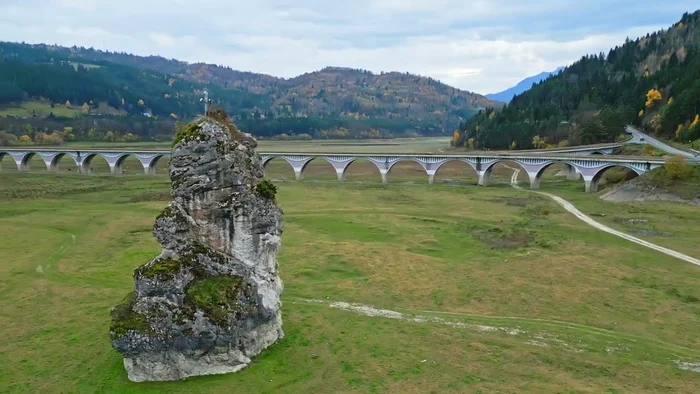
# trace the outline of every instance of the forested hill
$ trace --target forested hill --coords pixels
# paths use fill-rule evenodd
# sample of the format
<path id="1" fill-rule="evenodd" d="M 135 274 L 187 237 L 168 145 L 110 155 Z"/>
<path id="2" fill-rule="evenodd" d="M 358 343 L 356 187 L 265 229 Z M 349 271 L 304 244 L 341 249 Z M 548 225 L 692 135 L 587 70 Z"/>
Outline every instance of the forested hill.
<path id="1" fill-rule="evenodd" d="M 187 119 L 202 111 L 200 100 L 204 88 L 208 89 L 215 104 L 230 113 L 242 128 L 258 136 L 271 137 L 283 134 L 322 138 L 377 137 L 409 135 L 449 135 L 464 121 L 481 109 L 499 104 L 476 94 L 453 88 L 430 78 L 396 72 L 376 74 L 361 70 L 331 67 L 290 79 L 284 79 L 207 64 L 191 64 L 155 56 L 143 57 L 74 47 L 70 48 L 46 45 L 32 45 L 0 42 L 0 109 L 19 106 L 24 101 L 38 101 L 78 109 L 76 115 L 140 117 L 147 115 L 162 119 Z"/>
<path id="2" fill-rule="evenodd" d="M 686 142 L 700 138 L 700 123 L 697 118 L 700 111 L 700 10 L 690 14 L 684 14 L 681 20 L 669 28 L 623 44 L 603 54 L 585 56 L 558 74 L 534 86 L 528 91 L 514 98 L 509 105 L 500 110 L 487 109 L 463 124 L 454 139 L 454 144 L 490 149 L 514 147 L 519 149 L 557 145 L 563 146 L 614 141 L 622 132 L 625 124 L 636 124 L 659 136 Z"/>

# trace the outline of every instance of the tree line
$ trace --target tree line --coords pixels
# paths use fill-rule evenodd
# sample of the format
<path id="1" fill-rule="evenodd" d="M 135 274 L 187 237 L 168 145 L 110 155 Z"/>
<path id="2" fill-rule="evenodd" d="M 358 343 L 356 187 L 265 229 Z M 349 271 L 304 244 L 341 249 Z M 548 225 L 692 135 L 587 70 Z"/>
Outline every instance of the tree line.
<path id="1" fill-rule="evenodd" d="M 662 137 L 687 142 L 700 138 L 700 127 L 697 120 L 700 112 L 700 11 L 690 14 L 684 14 L 682 19 L 668 30 L 650 34 L 634 41 L 628 39 L 624 45 L 610 50 L 608 54 L 587 55 L 561 72 L 535 85 L 528 91 L 515 97 L 512 102 L 501 110 L 487 109 L 461 124 L 453 139 L 453 145 L 492 149 L 505 149 L 515 146 L 526 149 L 541 147 L 613 142 L 620 138 L 626 124 L 635 124 Z"/>

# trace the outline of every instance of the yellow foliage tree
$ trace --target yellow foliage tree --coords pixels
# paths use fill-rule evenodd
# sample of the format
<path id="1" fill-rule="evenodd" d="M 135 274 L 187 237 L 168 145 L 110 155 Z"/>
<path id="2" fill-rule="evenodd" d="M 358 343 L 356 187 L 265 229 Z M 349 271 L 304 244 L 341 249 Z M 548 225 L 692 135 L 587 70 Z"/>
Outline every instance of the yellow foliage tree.
<path id="1" fill-rule="evenodd" d="M 512 150 L 515 150 L 517 147 L 517 145 L 515 141 L 512 141 L 509 147 L 511 151 Z"/>
<path id="2" fill-rule="evenodd" d="M 69 100 L 67 100 L 64 105 L 65 105 L 66 108 L 71 108 L 71 104 Z"/>
<path id="3" fill-rule="evenodd" d="M 680 138 L 680 137 L 683 132 L 683 125 L 679 124 L 675 133 L 676 137 L 676 138 Z"/>
<path id="4" fill-rule="evenodd" d="M 648 108 L 652 106 L 658 101 L 662 99 L 662 95 L 661 92 L 656 89 L 653 89 L 649 90 L 646 97 L 647 97 L 646 106 Z"/>
<path id="5" fill-rule="evenodd" d="M 84 103 L 81 108 L 81 112 L 84 114 L 89 114 L 90 107 L 89 106 L 87 103 Z"/>
<path id="6" fill-rule="evenodd" d="M 690 123 L 689 128 L 690 129 L 695 128 L 698 124 L 700 120 L 700 115 L 696 114 L 696 115 L 693 121 Z"/>
<path id="7" fill-rule="evenodd" d="M 453 138 L 452 136 L 451 144 L 452 146 L 456 146 L 459 140 L 460 136 L 460 134 L 458 130 L 455 130 L 453 133 Z"/>
<path id="8" fill-rule="evenodd" d="M 145 104 L 143 100 L 141 99 L 139 99 L 137 103 L 139 105 L 137 106 L 143 107 Z"/>
<path id="9" fill-rule="evenodd" d="M 638 113 L 638 117 L 640 117 L 640 118 L 644 116 L 644 111 L 643 109 Z"/>
<path id="10" fill-rule="evenodd" d="M 22 144 L 27 144 L 31 143 L 31 138 L 27 135 L 23 135 L 19 137 L 19 142 Z"/>
<path id="11" fill-rule="evenodd" d="M 669 105 L 673 104 L 674 100 L 673 96 L 672 98 L 671 96 L 668 100 L 667 104 Z"/>
<path id="12" fill-rule="evenodd" d="M 534 136 L 532 142 L 533 146 L 537 149 L 540 149 L 546 147 L 546 140 L 542 138 L 538 135 Z"/>
<path id="13" fill-rule="evenodd" d="M 667 177 L 673 180 L 680 180 L 688 178 L 693 172 L 692 168 L 688 165 L 685 157 L 681 156 L 674 156 L 669 158 L 664 165 L 664 171 Z"/>
<path id="14" fill-rule="evenodd" d="M 470 138 L 468 141 L 468 145 L 469 149 L 474 149 L 475 147 L 475 142 L 474 138 Z"/>

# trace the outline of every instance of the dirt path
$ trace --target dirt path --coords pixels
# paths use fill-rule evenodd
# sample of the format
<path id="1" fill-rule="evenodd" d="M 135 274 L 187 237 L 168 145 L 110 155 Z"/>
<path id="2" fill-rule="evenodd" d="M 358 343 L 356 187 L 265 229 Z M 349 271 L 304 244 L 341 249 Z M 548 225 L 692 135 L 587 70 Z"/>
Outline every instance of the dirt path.
<path id="1" fill-rule="evenodd" d="M 658 251 L 667 255 L 687 262 L 695 265 L 700 266 L 700 260 L 673 250 L 649 242 L 611 228 L 592 219 L 581 212 L 573 205 L 562 198 L 552 194 L 536 191 L 531 192 L 547 196 L 552 199 L 569 212 L 592 227 L 654 250 Z M 521 170 L 516 168 L 505 166 L 514 171 L 511 180 L 511 185 L 518 189 L 522 189 L 518 184 L 518 176 Z"/>

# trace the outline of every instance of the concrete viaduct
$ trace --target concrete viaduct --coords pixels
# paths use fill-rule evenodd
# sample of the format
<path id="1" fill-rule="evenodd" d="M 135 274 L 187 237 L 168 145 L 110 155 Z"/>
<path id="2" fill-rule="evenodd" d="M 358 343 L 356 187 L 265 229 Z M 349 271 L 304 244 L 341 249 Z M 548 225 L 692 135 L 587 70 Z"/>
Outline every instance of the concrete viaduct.
<path id="1" fill-rule="evenodd" d="M 264 164 L 275 158 L 281 158 L 290 164 L 297 180 L 302 180 L 305 168 L 314 159 L 324 160 L 331 164 L 335 170 L 339 181 L 343 181 L 349 165 L 360 158 L 373 163 L 379 170 L 383 183 L 388 183 L 388 175 L 392 167 L 400 161 L 414 161 L 421 165 L 429 179 L 429 183 L 433 183 L 436 174 L 440 167 L 451 161 L 461 161 L 472 167 L 478 175 L 478 184 L 484 186 L 488 185 L 491 172 L 497 163 L 507 160 L 517 163 L 528 174 L 531 188 L 539 189 L 540 179 L 546 168 L 556 163 L 564 163 L 567 168 L 567 176 L 571 181 L 583 177 L 586 192 L 596 192 L 600 178 L 607 169 L 616 166 L 625 167 L 640 175 L 645 172 L 661 166 L 665 163 L 665 159 L 650 157 L 610 156 L 616 146 L 574 147 L 568 150 L 529 152 L 506 152 L 491 154 L 484 152 L 477 154 L 447 154 L 443 155 L 423 154 L 373 154 L 275 153 L 261 152 L 260 156 Z M 48 171 L 57 171 L 59 161 L 65 156 L 69 156 L 82 173 L 89 173 L 91 160 L 98 156 L 106 160 L 113 174 L 121 174 L 121 164 L 126 157 L 133 156 L 141 162 L 145 174 L 154 174 L 157 161 L 170 155 L 170 151 L 106 150 L 28 149 L 0 149 L 0 159 L 6 155 L 12 157 L 19 171 L 28 170 L 28 162 L 35 155 L 39 155 L 44 162 Z"/>

